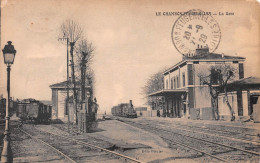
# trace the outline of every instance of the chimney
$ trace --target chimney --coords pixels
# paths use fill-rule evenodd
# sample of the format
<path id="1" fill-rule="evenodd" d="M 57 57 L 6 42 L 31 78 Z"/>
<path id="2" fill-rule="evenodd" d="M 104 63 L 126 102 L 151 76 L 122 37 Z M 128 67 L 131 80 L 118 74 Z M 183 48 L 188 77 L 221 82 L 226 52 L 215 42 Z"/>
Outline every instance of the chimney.
<path id="1" fill-rule="evenodd" d="M 200 49 L 198 44 L 198 48 L 196 50 L 195 55 L 208 55 L 209 53 L 209 48 L 207 46 L 203 47 L 202 48 L 202 44 Z"/>

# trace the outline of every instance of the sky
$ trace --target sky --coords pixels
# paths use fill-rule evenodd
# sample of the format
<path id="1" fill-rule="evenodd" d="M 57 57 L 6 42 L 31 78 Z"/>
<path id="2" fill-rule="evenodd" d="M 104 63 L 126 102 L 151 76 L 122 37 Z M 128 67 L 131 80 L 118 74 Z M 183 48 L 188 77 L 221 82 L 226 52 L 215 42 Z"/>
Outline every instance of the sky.
<path id="1" fill-rule="evenodd" d="M 200 9 L 206 12 L 218 13 L 212 17 L 218 22 L 221 32 L 221 40 L 219 45 L 215 52 L 222 54 L 235 55 L 246 57 L 245 68 L 245 77 L 254 76 L 260 76 L 259 67 L 260 57 L 259 8 L 259 3 L 252 0 L 245 1 L 237 0 L 224 1 L 202 0 L 187 1 L 175 0 L 170 1 L 166 0 L 112 0 L 108 1 L 94 0 L 85 1 L 79 0 L 1 0 L 1 50 L 8 41 L 11 40 L 17 51 L 16 57 L 11 72 L 11 96 L 19 99 L 30 98 L 34 98 L 40 100 L 51 100 L 51 89 L 48 87 L 52 84 L 66 80 L 66 46 L 57 40 L 63 35 L 60 32 L 60 26 L 65 19 L 72 19 L 79 23 L 84 31 L 83 37 L 92 42 L 95 48 L 94 57 L 92 67 L 95 73 L 95 95 L 100 106 L 100 111 L 109 111 L 112 106 L 124 102 L 133 101 L 134 106 L 143 106 L 145 102 L 144 97 L 141 93 L 146 80 L 153 74 L 163 68 L 172 66 L 182 59 L 181 55 L 174 46 L 171 39 L 171 33 L 173 25 L 179 16 L 156 16 L 156 12 L 184 12 L 194 9 Z M 3 62 L 3 57 L 1 53 L 0 58 L 0 94 L 6 95 L 6 67 Z M 219 16 L 219 12 L 224 13 L 229 12 L 235 14 Z"/>

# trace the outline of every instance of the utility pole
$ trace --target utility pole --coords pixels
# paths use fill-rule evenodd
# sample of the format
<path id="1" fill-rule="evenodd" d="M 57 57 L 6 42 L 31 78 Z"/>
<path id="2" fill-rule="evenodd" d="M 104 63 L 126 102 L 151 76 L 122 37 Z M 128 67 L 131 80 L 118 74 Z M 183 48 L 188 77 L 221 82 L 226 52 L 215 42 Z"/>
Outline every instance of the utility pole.
<path id="1" fill-rule="evenodd" d="M 69 38 L 64 35 L 63 38 L 59 38 L 58 41 L 62 41 L 66 40 L 67 48 L 67 78 L 66 87 L 67 97 L 65 101 L 66 103 L 65 108 L 66 106 L 66 112 L 68 116 L 68 131 L 70 131 L 70 116 L 68 104 L 69 100 L 69 52 L 68 48 L 69 44 Z"/>
<path id="2" fill-rule="evenodd" d="M 73 97 L 73 102 L 75 109 L 76 125 L 78 125 L 78 113 L 77 113 L 78 111 L 77 106 L 78 108 L 77 103 L 78 102 L 77 99 L 78 98 L 77 95 L 76 81 L 75 76 L 75 68 L 74 61 L 73 57 L 74 59 L 73 55 L 75 42 L 70 42 L 70 47 L 71 61 L 70 59 L 71 63 L 72 77 L 73 89 L 74 99 Z"/>

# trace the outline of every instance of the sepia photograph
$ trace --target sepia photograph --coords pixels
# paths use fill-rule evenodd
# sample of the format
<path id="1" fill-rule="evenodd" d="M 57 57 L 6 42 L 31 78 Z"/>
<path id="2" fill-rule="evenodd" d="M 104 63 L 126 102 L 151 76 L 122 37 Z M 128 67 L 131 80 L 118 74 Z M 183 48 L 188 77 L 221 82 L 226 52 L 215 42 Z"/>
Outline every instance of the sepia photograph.
<path id="1" fill-rule="evenodd" d="M 260 0 L 252 0 L 126 0 L 0 0 L 0 151 L 1 163 L 29 163 L 33 162 L 60 163 L 133 163 L 153 163 L 248 162 L 260 163 L 260 14 Z"/>

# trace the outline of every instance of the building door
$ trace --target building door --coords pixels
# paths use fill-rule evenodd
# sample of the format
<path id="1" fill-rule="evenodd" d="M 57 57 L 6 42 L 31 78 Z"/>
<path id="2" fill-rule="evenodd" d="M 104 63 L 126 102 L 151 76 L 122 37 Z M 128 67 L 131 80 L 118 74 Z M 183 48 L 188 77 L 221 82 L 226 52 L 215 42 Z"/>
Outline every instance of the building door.
<path id="1" fill-rule="evenodd" d="M 58 91 L 58 118 L 64 118 L 65 112 L 65 107 L 66 105 L 65 104 L 66 92 L 62 91 Z"/>
<path id="2" fill-rule="evenodd" d="M 238 116 L 243 116 L 243 102 L 242 95 L 242 91 L 237 91 L 237 97 L 238 111 Z"/>
<path id="3" fill-rule="evenodd" d="M 186 104 L 183 103 L 183 107 L 184 115 L 186 115 Z"/>
<path id="4" fill-rule="evenodd" d="M 180 103 L 179 99 L 176 98 L 176 109 L 177 117 L 181 118 L 180 117 Z"/>
<path id="5" fill-rule="evenodd" d="M 258 108 L 256 106 L 260 107 L 259 106 L 259 102 L 258 101 L 259 96 L 250 96 L 250 109 L 249 107 L 248 115 L 252 115 L 254 111 L 255 110 L 260 108 Z M 258 104 L 258 105 L 255 105 L 257 104 Z"/>
<path id="6" fill-rule="evenodd" d="M 174 106 L 174 101 L 173 103 L 174 100 L 172 96 L 171 99 L 171 108 L 170 106 L 171 112 L 171 117 L 172 117 L 176 116 L 174 114 L 174 108 L 173 110 Z"/>
<path id="7" fill-rule="evenodd" d="M 169 101 L 167 96 L 166 99 L 166 117 L 169 117 Z"/>

